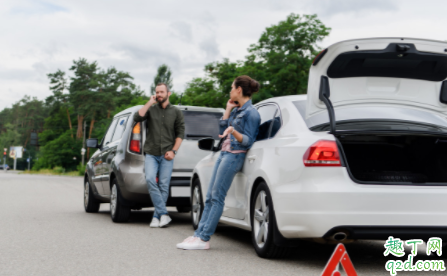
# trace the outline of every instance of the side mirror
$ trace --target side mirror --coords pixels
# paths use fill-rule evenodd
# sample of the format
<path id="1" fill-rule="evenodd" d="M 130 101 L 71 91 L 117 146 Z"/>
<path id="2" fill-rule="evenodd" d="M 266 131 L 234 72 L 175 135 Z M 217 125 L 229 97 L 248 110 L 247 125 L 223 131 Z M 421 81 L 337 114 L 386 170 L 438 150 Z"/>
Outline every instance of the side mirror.
<path id="1" fill-rule="evenodd" d="M 89 148 L 98 148 L 98 139 L 94 138 L 90 139 L 87 139 L 86 142 L 86 146 Z"/>
<path id="2" fill-rule="evenodd" d="M 446 104 L 447 104 L 447 81 L 443 81 L 442 84 L 440 94 L 440 102 Z"/>
<path id="3" fill-rule="evenodd" d="M 214 151 L 214 146 L 215 140 L 212 138 L 205 138 L 198 140 L 198 145 L 199 149 L 204 150 L 210 151 Z"/>

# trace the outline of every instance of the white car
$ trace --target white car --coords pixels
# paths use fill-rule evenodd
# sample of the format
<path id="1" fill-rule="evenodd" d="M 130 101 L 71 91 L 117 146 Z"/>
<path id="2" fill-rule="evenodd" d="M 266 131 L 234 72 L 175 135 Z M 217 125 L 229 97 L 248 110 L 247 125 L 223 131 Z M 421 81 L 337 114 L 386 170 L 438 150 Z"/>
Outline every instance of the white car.
<path id="1" fill-rule="evenodd" d="M 447 42 L 401 38 L 375 38 L 344 41 L 330 46 L 315 59 L 311 67 L 307 95 L 301 95 L 272 98 L 256 104 L 261 117 L 261 125 L 257 140 L 248 152 L 242 171 L 236 175 L 226 198 L 224 212 L 219 222 L 251 231 L 254 248 L 259 256 L 269 258 L 282 256 L 301 239 L 309 239 L 321 242 L 348 242 L 359 239 L 386 240 L 390 235 L 400 239 L 440 237 L 447 238 L 447 81 Z M 192 200 L 192 219 L 195 229 L 199 221 L 214 164 L 219 154 L 219 147 L 214 147 L 212 139 L 199 141 L 199 148 L 212 150 L 211 154 L 200 161 L 195 167 L 191 184 Z"/>

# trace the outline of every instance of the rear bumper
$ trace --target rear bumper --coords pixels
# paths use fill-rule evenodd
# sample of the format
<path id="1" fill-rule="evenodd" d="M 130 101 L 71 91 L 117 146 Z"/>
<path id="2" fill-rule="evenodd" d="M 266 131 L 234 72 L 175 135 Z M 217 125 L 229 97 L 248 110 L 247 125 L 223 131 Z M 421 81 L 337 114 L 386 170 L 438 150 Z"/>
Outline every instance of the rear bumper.
<path id="1" fill-rule="evenodd" d="M 346 233 L 348 239 L 359 239 L 382 240 L 386 240 L 390 236 L 397 237 L 404 240 L 415 239 L 422 239 L 427 240 L 432 237 L 439 237 L 443 239 L 447 238 L 447 226 L 378 226 L 338 226 L 328 231 L 324 236 L 325 238 L 329 238 L 340 232 Z"/>
<path id="2" fill-rule="evenodd" d="M 326 237 L 334 231 L 344 227 L 351 232 L 353 238 L 366 239 L 382 239 L 390 233 L 405 235 L 407 230 L 413 239 L 430 233 L 439 234 L 447 232 L 447 187 L 404 186 L 400 185 L 372 185 L 358 184 L 352 181 L 344 167 L 340 168 L 305 168 L 300 176 L 299 181 L 279 185 L 271 187 L 277 223 L 279 232 L 286 238 L 317 238 Z"/>
<path id="3" fill-rule="evenodd" d="M 166 206 L 190 206 L 190 177 L 171 177 L 170 188 L 170 194 L 169 194 Z M 144 182 L 135 183 L 135 182 L 130 185 L 127 183 L 121 187 L 121 191 L 123 196 L 126 201 L 128 201 L 128 205 L 135 205 L 139 207 L 153 207 L 152 201 L 151 201 L 148 190 L 147 185 L 143 177 Z"/>

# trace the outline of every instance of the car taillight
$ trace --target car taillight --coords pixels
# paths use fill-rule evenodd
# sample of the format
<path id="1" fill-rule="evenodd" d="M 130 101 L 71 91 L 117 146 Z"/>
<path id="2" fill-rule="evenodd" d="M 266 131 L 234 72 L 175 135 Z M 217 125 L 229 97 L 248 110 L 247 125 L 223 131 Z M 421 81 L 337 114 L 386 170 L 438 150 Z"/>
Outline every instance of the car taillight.
<path id="1" fill-rule="evenodd" d="M 303 157 L 303 162 L 306 167 L 317 166 L 341 166 L 340 158 L 337 146 L 335 141 L 323 140 L 319 140 L 311 146 L 306 152 Z"/>
<path id="2" fill-rule="evenodd" d="M 136 123 L 132 130 L 131 138 L 129 148 L 130 151 L 136 153 L 141 153 L 141 123 L 137 122 L 139 123 Z"/>

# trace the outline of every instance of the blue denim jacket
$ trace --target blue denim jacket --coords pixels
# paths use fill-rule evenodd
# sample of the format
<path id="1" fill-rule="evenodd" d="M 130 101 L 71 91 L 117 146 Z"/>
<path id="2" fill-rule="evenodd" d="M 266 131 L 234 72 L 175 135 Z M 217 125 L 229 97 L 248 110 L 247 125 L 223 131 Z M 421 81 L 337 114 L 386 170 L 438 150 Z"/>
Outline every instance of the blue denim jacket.
<path id="1" fill-rule="evenodd" d="M 260 116 L 256 108 L 252 104 L 252 100 L 248 100 L 242 107 L 233 109 L 228 119 L 220 121 L 220 134 L 222 134 L 230 125 L 234 127 L 235 130 L 243 135 L 243 139 L 240 144 L 235 137 L 230 134 L 230 138 L 231 150 L 246 150 L 250 149 L 254 142 L 257 136 L 259 130 L 260 120 Z"/>

